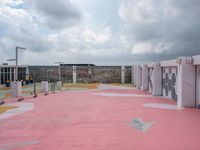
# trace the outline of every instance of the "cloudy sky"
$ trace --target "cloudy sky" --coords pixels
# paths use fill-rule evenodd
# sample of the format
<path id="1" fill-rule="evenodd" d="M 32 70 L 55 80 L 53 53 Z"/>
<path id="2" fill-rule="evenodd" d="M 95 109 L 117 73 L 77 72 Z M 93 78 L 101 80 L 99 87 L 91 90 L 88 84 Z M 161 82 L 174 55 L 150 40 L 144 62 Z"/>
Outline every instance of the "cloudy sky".
<path id="1" fill-rule="evenodd" d="M 0 0 L 0 63 L 6 62 L 7 59 L 15 56 L 14 52 L 16 46 L 22 46 L 28 49 L 19 53 L 20 59 L 20 64 L 45 65 L 52 64 L 56 61 L 62 61 L 66 63 L 92 63 L 100 65 L 116 65 L 131 64 L 148 61 L 156 61 L 166 59 L 176 58 L 177 56 L 194 55 L 200 54 L 200 0 Z"/>

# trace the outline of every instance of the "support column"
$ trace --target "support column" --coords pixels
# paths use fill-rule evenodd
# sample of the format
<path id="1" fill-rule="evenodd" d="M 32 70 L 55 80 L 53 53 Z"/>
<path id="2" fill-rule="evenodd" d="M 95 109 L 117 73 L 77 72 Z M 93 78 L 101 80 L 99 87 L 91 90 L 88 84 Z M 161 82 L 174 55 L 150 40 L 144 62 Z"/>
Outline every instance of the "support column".
<path id="1" fill-rule="evenodd" d="M 136 68 L 136 86 L 139 90 L 141 88 L 142 80 L 142 69 L 140 65 L 137 65 Z"/>
<path id="2" fill-rule="evenodd" d="M 148 69 L 147 65 L 142 65 L 142 85 L 141 89 L 144 90 L 148 90 Z"/>
<path id="3" fill-rule="evenodd" d="M 198 68 L 197 66 L 196 77 L 196 107 L 200 109 L 200 65 Z"/>
<path id="4" fill-rule="evenodd" d="M 162 70 L 160 66 L 160 63 L 153 63 L 153 71 L 152 78 L 153 86 L 152 95 L 155 96 L 161 96 L 162 94 L 162 79 L 161 81 L 162 77 Z"/>
<path id="5" fill-rule="evenodd" d="M 134 84 L 136 87 L 136 83 L 137 79 L 135 78 L 137 78 L 136 73 L 137 75 L 137 67 L 138 66 L 134 65 Z"/>
<path id="6" fill-rule="evenodd" d="M 178 99 L 177 106 L 180 107 L 195 107 L 195 67 L 192 63 L 192 57 L 179 57 L 181 58 L 177 58 L 178 68 Z"/>
<path id="7" fill-rule="evenodd" d="M 12 98 L 16 98 L 17 97 L 22 96 L 22 85 L 21 81 L 13 81 L 15 82 L 11 82 L 11 92 Z"/>
<path id="8" fill-rule="evenodd" d="M 77 76 L 76 70 L 77 72 L 76 66 L 73 66 L 73 81 L 74 85 L 77 81 L 76 79 L 77 79 L 76 75 Z"/>
<path id="9" fill-rule="evenodd" d="M 134 84 L 134 66 L 132 66 L 131 71 L 131 83 Z"/>
<path id="10" fill-rule="evenodd" d="M 125 66 L 121 66 L 121 83 L 124 84 L 125 82 Z"/>

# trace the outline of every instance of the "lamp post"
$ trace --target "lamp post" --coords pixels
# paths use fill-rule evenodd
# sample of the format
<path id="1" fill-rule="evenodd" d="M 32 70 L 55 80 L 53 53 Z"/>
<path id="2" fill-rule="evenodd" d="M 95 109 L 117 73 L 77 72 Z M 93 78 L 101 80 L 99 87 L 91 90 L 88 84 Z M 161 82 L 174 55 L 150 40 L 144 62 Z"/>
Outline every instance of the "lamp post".
<path id="1" fill-rule="evenodd" d="M 18 81 L 18 51 L 19 49 L 23 50 L 27 48 L 21 47 L 16 47 L 16 58 L 14 59 L 8 59 L 8 61 L 16 61 L 15 70 L 15 79 L 13 80 Z"/>
<path id="2" fill-rule="evenodd" d="M 60 65 L 64 63 L 65 62 L 54 62 L 55 64 L 59 64 L 59 82 L 61 79 L 61 69 Z"/>
<path id="3" fill-rule="evenodd" d="M 16 47 L 16 71 L 15 78 L 17 82 L 18 80 L 18 51 L 19 49 L 23 50 L 27 48 L 21 47 Z"/>

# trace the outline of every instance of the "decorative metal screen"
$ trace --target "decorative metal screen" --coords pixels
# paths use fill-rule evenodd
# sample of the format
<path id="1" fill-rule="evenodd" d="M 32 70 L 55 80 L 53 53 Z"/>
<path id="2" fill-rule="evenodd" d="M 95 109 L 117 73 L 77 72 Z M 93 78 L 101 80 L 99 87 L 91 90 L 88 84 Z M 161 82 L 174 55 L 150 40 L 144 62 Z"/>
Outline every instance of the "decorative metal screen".
<path id="1" fill-rule="evenodd" d="M 152 93 L 153 89 L 153 83 L 152 79 L 153 73 L 153 68 L 148 68 L 148 82 L 149 92 Z"/>
<path id="2" fill-rule="evenodd" d="M 61 80 L 67 82 L 68 83 L 72 83 L 73 81 L 73 67 L 71 66 L 61 66 Z"/>
<path id="3" fill-rule="evenodd" d="M 125 66 L 125 83 L 131 83 L 132 77 L 132 67 L 130 66 Z"/>
<path id="4" fill-rule="evenodd" d="M 177 100 L 177 81 L 178 83 L 177 74 L 177 67 L 165 67 L 163 68 L 162 77 L 162 87 L 163 97 L 169 98 L 175 100 Z"/>
<path id="5" fill-rule="evenodd" d="M 51 81 L 50 82 L 58 80 L 58 66 L 30 66 L 29 69 L 30 73 L 30 77 L 34 79 L 33 80 L 37 81 L 38 82 L 45 81 L 43 80 L 47 81 Z"/>
<path id="6" fill-rule="evenodd" d="M 76 79 L 77 83 L 121 83 L 121 66 L 76 66 Z M 30 76 L 36 81 L 39 82 L 43 80 L 52 81 L 54 81 L 58 80 L 59 73 L 58 68 L 58 66 L 30 66 L 29 68 L 30 72 Z M 72 83 L 73 81 L 73 66 L 61 66 L 61 79 L 63 82 Z M 125 68 L 125 83 L 131 83 L 131 67 L 127 66 Z"/>
<path id="7" fill-rule="evenodd" d="M 77 66 L 77 83 L 120 83 L 121 81 L 121 67 L 115 66 L 87 66 L 89 67 L 81 66 Z"/>

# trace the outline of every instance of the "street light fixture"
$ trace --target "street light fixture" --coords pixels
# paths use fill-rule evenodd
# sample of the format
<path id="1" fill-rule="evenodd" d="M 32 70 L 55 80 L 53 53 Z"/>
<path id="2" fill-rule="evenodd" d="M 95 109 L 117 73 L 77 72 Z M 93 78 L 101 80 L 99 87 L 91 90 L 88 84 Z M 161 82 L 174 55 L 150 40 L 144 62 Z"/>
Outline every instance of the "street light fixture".
<path id="1" fill-rule="evenodd" d="M 59 82 L 61 79 L 61 69 L 60 65 L 64 63 L 65 62 L 54 62 L 55 64 L 59 64 Z"/>
<path id="2" fill-rule="evenodd" d="M 15 72 L 15 81 L 18 81 L 18 52 L 19 48 L 21 50 L 27 49 L 23 47 L 16 47 L 16 58 L 14 59 L 9 59 L 6 61 L 16 61 Z"/>

